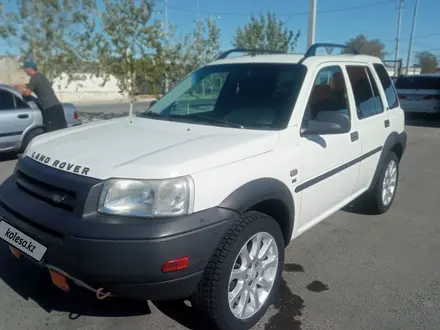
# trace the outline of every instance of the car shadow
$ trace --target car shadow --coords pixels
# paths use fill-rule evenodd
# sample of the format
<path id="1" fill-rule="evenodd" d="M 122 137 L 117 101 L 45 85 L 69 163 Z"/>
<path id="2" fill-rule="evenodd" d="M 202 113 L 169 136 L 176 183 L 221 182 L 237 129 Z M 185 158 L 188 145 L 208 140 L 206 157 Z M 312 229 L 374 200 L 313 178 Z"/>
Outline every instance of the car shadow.
<path id="1" fill-rule="evenodd" d="M 147 315 L 152 313 L 147 302 L 108 298 L 102 301 L 97 300 L 94 295 L 86 290 L 77 287 L 69 293 L 65 293 L 52 284 L 46 269 L 34 265 L 25 260 L 16 260 L 3 243 L 0 248 L 0 279 L 25 300 L 32 300 L 48 313 L 53 311 L 69 313 L 69 319 L 75 320 L 83 316 L 106 317 L 125 317 Z M 283 277 L 281 281 L 280 289 L 274 303 L 277 313 L 271 316 L 264 326 L 264 330 L 285 329 L 287 324 L 290 330 L 301 330 L 301 321 L 296 318 L 302 315 L 302 310 L 305 306 L 302 298 L 292 292 Z M 166 302 L 152 302 L 161 312 L 181 325 L 191 330 L 203 330 L 211 328 L 209 320 L 185 301 L 168 301 Z M 283 267 L 285 272 L 304 272 L 302 266 L 295 264 L 287 264 Z"/>
<path id="2" fill-rule="evenodd" d="M 405 125 L 409 126 L 420 127 L 429 127 L 440 128 L 440 114 L 428 114 L 406 113 L 405 116 Z"/>
<path id="3" fill-rule="evenodd" d="M 302 315 L 302 310 L 305 306 L 302 298 L 292 292 L 288 286 L 284 278 L 282 278 L 279 291 L 273 305 L 278 312 L 270 317 L 264 326 L 265 330 L 283 329 L 296 330 L 301 330 L 301 321 L 296 319 Z M 154 305 L 164 314 L 178 323 L 191 330 L 204 330 L 212 328 L 212 326 L 207 318 L 202 314 L 192 307 L 188 301 L 168 301 L 166 302 L 153 302 Z M 297 264 L 284 264 L 284 272 L 304 272 L 303 266 Z"/>
<path id="4" fill-rule="evenodd" d="M 341 209 L 341 211 L 353 214 L 361 215 L 376 216 L 378 215 L 361 203 L 357 202 L 358 201 L 353 201 L 353 202 L 347 205 Z"/>
<path id="5" fill-rule="evenodd" d="M 82 316 L 113 317 L 120 317 L 146 315 L 151 313 L 148 302 L 138 301 L 133 301 L 109 298 L 101 301 L 96 299 L 94 294 L 82 288 L 76 287 L 70 293 L 66 293 L 55 287 L 51 282 L 47 269 L 36 266 L 25 260 L 18 260 L 14 258 L 4 244 L 0 244 L 0 278 L 12 289 L 25 300 L 32 300 L 48 313 L 55 311 L 69 313 L 69 317 L 72 321 Z"/>

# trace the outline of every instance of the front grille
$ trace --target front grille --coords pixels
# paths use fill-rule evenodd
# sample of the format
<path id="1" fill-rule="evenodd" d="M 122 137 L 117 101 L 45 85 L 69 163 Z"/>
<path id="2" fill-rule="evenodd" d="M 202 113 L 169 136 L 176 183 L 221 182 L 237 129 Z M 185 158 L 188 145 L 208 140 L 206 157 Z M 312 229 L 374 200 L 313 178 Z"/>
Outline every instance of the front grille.
<path id="1" fill-rule="evenodd" d="M 75 192 L 62 188 L 54 186 L 38 180 L 30 176 L 19 170 L 17 170 L 15 180 L 18 187 L 29 194 L 45 202 L 50 204 L 55 207 L 61 208 L 69 212 L 73 212 L 76 203 L 77 197 Z"/>

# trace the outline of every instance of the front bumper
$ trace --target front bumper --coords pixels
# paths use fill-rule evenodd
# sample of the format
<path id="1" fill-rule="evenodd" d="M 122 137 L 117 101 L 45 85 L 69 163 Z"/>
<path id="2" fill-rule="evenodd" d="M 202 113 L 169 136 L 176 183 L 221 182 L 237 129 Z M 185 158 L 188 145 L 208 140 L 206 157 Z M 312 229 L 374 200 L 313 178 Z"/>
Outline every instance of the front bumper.
<path id="1" fill-rule="evenodd" d="M 131 219 L 102 215 L 91 211 L 94 203 L 94 188 L 87 194 L 82 207 L 76 206 L 72 209 L 56 207 L 30 190 L 26 190 L 17 183 L 17 174 L 13 174 L 0 187 L 0 215 L 11 225 L 47 247 L 46 253 L 40 263 L 28 258 L 42 267 L 53 267 L 62 271 L 94 288 L 102 287 L 116 296 L 127 298 L 157 300 L 177 299 L 190 296 L 196 287 L 204 269 L 223 234 L 236 214 L 230 210 L 219 208 L 213 208 L 183 217 L 170 219 Z M 47 167 L 25 157 L 18 163 L 18 169 L 35 178 L 32 168 L 36 167 L 43 178 L 47 176 L 49 171 L 52 176 L 51 184 L 57 183 L 56 174 L 61 186 L 66 177 L 74 175 Z M 180 271 L 163 273 L 162 268 L 164 262 L 188 256 L 189 262 L 187 268 Z M 75 180 L 91 180 L 76 176 Z M 92 182 L 93 188 L 101 183 Z M 77 201 L 81 194 L 77 192 Z"/>

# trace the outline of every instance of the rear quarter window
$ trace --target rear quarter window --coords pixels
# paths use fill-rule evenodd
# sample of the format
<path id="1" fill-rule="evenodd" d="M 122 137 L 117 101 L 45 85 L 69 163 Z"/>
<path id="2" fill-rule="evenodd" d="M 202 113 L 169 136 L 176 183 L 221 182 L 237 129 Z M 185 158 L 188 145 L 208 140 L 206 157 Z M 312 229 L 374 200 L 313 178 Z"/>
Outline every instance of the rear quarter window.
<path id="1" fill-rule="evenodd" d="M 380 64 L 374 64 L 374 68 L 378 76 L 383 89 L 387 100 L 388 106 L 391 109 L 396 108 L 399 106 L 398 97 L 395 89 L 393 85 L 393 82 L 390 77 L 384 66 Z"/>

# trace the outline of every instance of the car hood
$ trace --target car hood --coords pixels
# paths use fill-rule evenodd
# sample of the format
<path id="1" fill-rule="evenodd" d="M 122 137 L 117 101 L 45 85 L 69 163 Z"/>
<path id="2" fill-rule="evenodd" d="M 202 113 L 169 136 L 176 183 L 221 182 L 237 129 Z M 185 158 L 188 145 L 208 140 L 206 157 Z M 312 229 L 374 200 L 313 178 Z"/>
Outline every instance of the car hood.
<path id="1" fill-rule="evenodd" d="M 125 117 L 80 126 L 42 135 L 33 140 L 26 152 L 26 156 L 49 166 L 55 167 L 61 170 L 102 179 L 114 177 L 145 178 L 153 179 L 160 178 L 167 178 L 190 174 L 207 170 L 268 152 L 274 149 L 278 139 L 278 132 L 270 131 L 261 131 L 192 124 L 134 117 Z"/>

